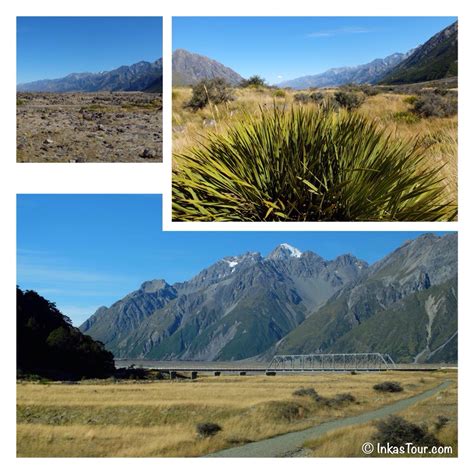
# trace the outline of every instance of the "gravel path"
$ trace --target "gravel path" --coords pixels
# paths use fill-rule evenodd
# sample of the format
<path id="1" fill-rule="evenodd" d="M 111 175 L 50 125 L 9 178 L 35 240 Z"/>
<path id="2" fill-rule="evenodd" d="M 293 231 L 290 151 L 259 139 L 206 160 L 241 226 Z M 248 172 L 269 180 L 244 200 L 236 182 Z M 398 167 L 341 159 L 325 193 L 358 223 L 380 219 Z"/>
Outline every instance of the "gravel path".
<path id="1" fill-rule="evenodd" d="M 224 450 L 208 455 L 208 457 L 292 457 L 301 455 L 303 443 L 309 439 L 315 438 L 335 429 L 342 428 L 352 425 L 365 423 L 394 414 L 430 397 L 443 390 L 450 384 L 449 379 L 436 387 L 409 398 L 400 400 L 392 404 L 373 411 L 367 412 L 354 416 L 327 422 L 301 431 L 289 433 L 237 447 Z"/>

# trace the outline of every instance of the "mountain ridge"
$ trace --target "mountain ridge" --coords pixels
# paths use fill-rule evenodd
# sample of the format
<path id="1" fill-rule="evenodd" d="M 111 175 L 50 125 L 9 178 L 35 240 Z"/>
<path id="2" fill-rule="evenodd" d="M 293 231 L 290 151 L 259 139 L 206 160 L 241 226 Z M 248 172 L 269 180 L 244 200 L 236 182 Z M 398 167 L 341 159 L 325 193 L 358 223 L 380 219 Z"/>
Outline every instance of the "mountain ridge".
<path id="1" fill-rule="evenodd" d="M 170 285 L 163 280 L 152 280 L 107 308 L 102 306 L 81 326 L 81 330 L 104 343 L 117 357 L 171 360 L 235 360 L 256 357 L 270 357 L 275 353 L 311 352 L 341 350 L 345 340 L 348 347 L 354 344 L 353 336 L 365 322 L 370 333 L 377 333 L 370 318 L 382 318 L 383 311 L 392 311 L 387 318 L 391 325 L 403 315 L 394 306 L 406 300 L 407 307 L 413 308 L 414 319 L 419 322 L 431 317 L 423 308 L 422 299 L 410 301 L 417 294 L 429 296 L 428 291 L 447 308 L 443 314 L 437 316 L 435 327 L 457 327 L 456 306 L 449 295 L 453 287 L 442 287 L 457 276 L 457 236 L 449 233 L 441 237 L 425 233 L 415 240 L 409 241 L 371 265 L 350 254 L 344 254 L 328 261 L 311 251 L 302 252 L 288 244 L 281 244 L 264 257 L 258 252 L 249 252 L 236 256 L 223 257 L 187 281 Z M 415 357 L 421 351 L 420 346 L 399 349 L 400 334 L 394 331 L 392 352 L 399 358 Z M 412 326 L 418 340 L 424 326 L 418 323 Z M 370 337 L 365 343 L 368 348 L 377 345 Z"/>

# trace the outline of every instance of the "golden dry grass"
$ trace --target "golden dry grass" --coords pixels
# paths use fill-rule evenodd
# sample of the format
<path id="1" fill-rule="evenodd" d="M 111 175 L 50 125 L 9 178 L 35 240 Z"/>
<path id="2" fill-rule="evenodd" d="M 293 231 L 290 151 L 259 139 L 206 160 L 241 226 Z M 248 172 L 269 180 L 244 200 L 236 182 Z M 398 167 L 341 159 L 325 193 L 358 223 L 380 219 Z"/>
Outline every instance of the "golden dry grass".
<path id="1" fill-rule="evenodd" d="M 440 446 L 448 446 L 452 448 L 452 456 L 457 456 L 458 451 L 457 430 L 457 406 L 458 388 L 456 379 L 452 378 L 452 382 L 449 387 L 436 395 L 396 414 L 415 424 L 424 423 L 440 442 Z M 306 452 L 307 456 L 328 457 L 367 457 L 361 450 L 361 446 L 372 438 L 377 431 L 373 422 L 335 430 L 323 436 L 305 443 Z M 437 431 L 435 423 L 440 415 L 446 417 L 450 420 L 446 426 Z M 371 456 L 377 456 L 376 452 Z"/>
<path id="2" fill-rule="evenodd" d="M 427 162 L 436 168 L 443 167 L 441 172 L 446 181 L 446 196 L 457 203 L 457 117 L 443 118 L 422 118 L 412 123 L 404 120 L 395 114 L 410 111 L 410 106 L 406 101 L 407 95 L 388 93 L 382 93 L 377 95 L 368 97 L 359 109 L 360 113 L 378 122 L 385 131 L 401 138 L 417 138 L 430 144 Z M 259 108 L 286 107 L 296 104 L 293 91 L 284 91 L 285 97 L 277 97 L 273 89 L 238 89 L 234 91 L 235 100 L 227 104 L 209 105 L 197 112 L 185 107 L 192 94 L 191 88 L 174 88 L 173 93 L 173 153 L 179 154 L 200 143 L 206 143 L 208 134 L 224 132 L 247 114 L 258 113 Z M 325 94 L 333 94 L 333 90 L 327 90 Z M 302 107 L 316 107 L 310 104 Z M 174 165 L 180 164 L 175 158 Z"/>
<path id="3" fill-rule="evenodd" d="M 418 393 L 438 384 L 447 376 L 443 372 L 428 373 L 421 382 L 419 374 L 408 373 L 329 374 L 294 376 L 205 377 L 192 381 L 162 381 L 151 383 L 119 383 L 115 384 L 83 383 L 76 385 L 20 383 L 17 387 L 17 455 L 23 457 L 42 456 L 198 456 L 243 443 L 305 428 L 324 421 L 368 411 Z M 309 398 L 292 396 L 293 391 L 301 387 L 312 387 L 324 397 L 331 397 L 339 393 L 351 392 L 358 402 L 336 408 L 319 405 Z M 397 394 L 381 394 L 373 392 L 372 385 L 385 380 L 397 380 L 405 387 L 405 391 Z M 209 440 L 196 437 L 196 423 L 213 422 L 222 426 L 222 431 Z"/>

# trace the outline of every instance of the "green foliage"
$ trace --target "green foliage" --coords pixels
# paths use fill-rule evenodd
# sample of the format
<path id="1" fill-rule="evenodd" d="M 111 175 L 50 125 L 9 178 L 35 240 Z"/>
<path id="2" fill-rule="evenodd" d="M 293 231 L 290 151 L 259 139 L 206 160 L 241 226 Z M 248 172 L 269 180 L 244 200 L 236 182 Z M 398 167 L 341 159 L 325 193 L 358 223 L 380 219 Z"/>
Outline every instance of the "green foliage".
<path id="1" fill-rule="evenodd" d="M 451 96 L 441 95 L 433 93 L 428 93 L 418 97 L 416 101 L 413 102 L 413 112 L 422 117 L 448 117 L 457 114 L 457 98 Z"/>
<path id="2" fill-rule="evenodd" d="M 394 393 L 403 391 L 403 387 L 397 382 L 387 381 L 375 385 L 374 384 L 373 389 L 377 391 L 382 392 Z"/>
<path id="3" fill-rule="evenodd" d="M 115 370 L 112 354 L 104 349 L 103 344 L 94 340 L 88 336 L 83 335 L 77 328 L 73 327 L 70 320 L 58 310 L 54 304 L 43 298 L 34 291 L 23 291 L 17 288 L 17 365 L 20 372 L 43 375 L 54 378 L 107 377 Z"/>
<path id="4" fill-rule="evenodd" d="M 397 140 L 385 134 L 371 121 L 357 114 L 338 113 L 302 108 L 280 110 L 276 109 L 253 116 L 248 115 L 225 134 L 211 134 L 208 145 L 196 147 L 185 154 L 176 155 L 176 167 L 173 172 L 173 218 L 179 221 L 426 221 L 453 220 L 456 215 L 456 207 L 444 201 L 442 191 L 444 186 L 437 169 L 426 171 L 425 147 L 417 142 Z"/>
<path id="5" fill-rule="evenodd" d="M 340 90 L 334 94 L 334 98 L 340 106 L 345 108 L 350 111 L 360 107 L 365 100 L 365 96 L 363 93 Z"/>
<path id="6" fill-rule="evenodd" d="M 420 121 L 420 117 L 414 113 L 410 111 L 401 111 L 393 114 L 393 116 L 392 116 L 395 121 L 410 124 L 416 123 Z"/>
<path id="7" fill-rule="evenodd" d="M 278 89 L 273 92 L 273 96 L 276 97 L 282 98 L 286 97 L 286 91 L 282 89 Z"/>
<path id="8" fill-rule="evenodd" d="M 192 87 L 192 96 L 190 100 L 185 106 L 195 110 L 203 108 L 208 104 L 218 104 L 234 100 L 231 89 L 227 82 L 221 78 L 216 78 L 210 79 L 203 80 Z"/>
<path id="9" fill-rule="evenodd" d="M 254 75 L 249 78 L 250 79 L 245 79 L 241 82 L 240 86 L 244 88 L 249 87 L 263 87 L 267 84 L 265 84 L 265 79 L 258 75 Z"/>
<path id="10" fill-rule="evenodd" d="M 401 447 L 406 445 L 406 443 L 412 443 L 416 446 L 421 446 L 431 447 L 440 445 L 440 441 L 428 431 L 426 427 L 409 422 L 401 417 L 393 415 L 376 423 L 377 431 L 373 438 L 374 442 L 384 445 L 390 444 L 392 446 Z"/>
<path id="11" fill-rule="evenodd" d="M 412 95 L 405 97 L 403 100 L 403 102 L 409 104 L 409 105 L 413 105 L 418 99 L 418 97 L 414 95 Z"/>

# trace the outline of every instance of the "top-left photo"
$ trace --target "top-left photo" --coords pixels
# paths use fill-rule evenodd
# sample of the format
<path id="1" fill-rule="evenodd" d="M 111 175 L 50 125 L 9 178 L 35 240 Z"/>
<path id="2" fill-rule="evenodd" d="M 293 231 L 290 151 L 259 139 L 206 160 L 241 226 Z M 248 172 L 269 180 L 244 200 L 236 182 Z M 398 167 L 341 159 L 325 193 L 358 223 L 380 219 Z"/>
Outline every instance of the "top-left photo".
<path id="1" fill-rule="evenodd" d="M 162 162 L 162 17 L 17 17 L 17 162 L 45 162 L 68 163 L 95 162 Z"/>

